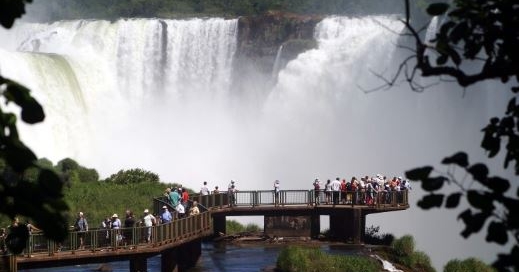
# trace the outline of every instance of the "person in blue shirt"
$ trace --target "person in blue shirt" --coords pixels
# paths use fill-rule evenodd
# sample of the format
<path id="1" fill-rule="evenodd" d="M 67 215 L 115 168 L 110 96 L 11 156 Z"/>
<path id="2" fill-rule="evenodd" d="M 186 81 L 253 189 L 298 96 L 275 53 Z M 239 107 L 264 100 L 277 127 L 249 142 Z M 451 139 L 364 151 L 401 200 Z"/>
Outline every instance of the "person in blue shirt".
<path id="1" fill-rule="evenodd" d="M 162 208 L 163 210 L 160 216 L 162 224 L 167 224 L 171 222 L 172 220 L 172 216 L 168 209 L 166 205 L 165 204 Z"/>
<path id="2" fill-rule="evenodd" d="M 177 188 L 173 188 L 170 193 L 169 196 L 169 200 L 171 203 L 172 207 L 176 207 L 180 201 L 180 194 L 178 192 Z"/>

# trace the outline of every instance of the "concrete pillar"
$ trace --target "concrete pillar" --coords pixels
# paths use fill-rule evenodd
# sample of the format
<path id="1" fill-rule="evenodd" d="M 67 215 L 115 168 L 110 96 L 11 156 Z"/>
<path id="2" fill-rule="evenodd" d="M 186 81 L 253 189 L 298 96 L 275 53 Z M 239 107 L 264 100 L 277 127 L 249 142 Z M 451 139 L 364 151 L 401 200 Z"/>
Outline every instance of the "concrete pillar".
<path id="1" fill-rule="evenodd" d="M 220 233 L 226 234 L 226 217 L 224 216 L 214 216 L 213 219 L 213 234 L 215 237 L 219 237 L 220 235 Z"/>
<path id="2" fill-rule="evenodd" d="M 332 239 L 341 241 L 350 242 L 357 244 L 362 244 L 365 231 L 365 215 L 362 215 L 362 211 L 359 209 L 353 209 L 346 211 L 342 211 L 338 214 L 330 215 L 330 234 Z"/>
<path id="3" fill-rule="evenodd" d="M 163 251 L 161 255 L 161 271 L 164 272 L 178 272 L 178 262 L 177 255 L 178 253 L 176 249 L 170 249 Z"/>
<path id="4" fill-rule="evenodd" d="M 320 231 L 320 216 L 317 212 L 316 214 L 311 215 L 310 221 L 311 225 L 310 227 L 311 229 L 311 237 L 315 239 L 319 237 Z"/>
<path id="5" fill-rule="evenodd" d="M 190 242 L 180 245 L 177 250 L 178 266 L 178 271 L 184 271 L 195 266 L 199 260 L 201 255 L 201 239 L 197 239 Z"/>
<path id="6" fill-rule="evenodd" d="M 147 258 L 145 257 L 139 256 L 135 256 L 130 259 L 130 271 L 133 272 L 146 272 L 147 270 Z"/>

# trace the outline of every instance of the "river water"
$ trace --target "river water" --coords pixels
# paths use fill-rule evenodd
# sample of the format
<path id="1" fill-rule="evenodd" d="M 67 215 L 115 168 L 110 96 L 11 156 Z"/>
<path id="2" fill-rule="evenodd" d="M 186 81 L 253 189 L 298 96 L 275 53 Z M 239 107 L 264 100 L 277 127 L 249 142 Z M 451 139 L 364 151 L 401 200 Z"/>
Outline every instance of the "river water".
<path id="1" fill-rule="evenodd" d="M 199 262 L 196 266 L 188 271 L 192 272 L 252 272 L 262 271 L 274 267 L 279 253 L 281 249 L 288 246 L 284 244 L 266 245 L 234 245 L 224 244 L 202 243 L 202 254 Z M 36 269 L 20 270 L 18 271 L 48 272 L 52 271 L 61 272 L 78 272 L 95 271 L 102 264 L 90 264 L 86 265 L 82 265 L 63 267 L 57 267 L 41 269 Z M 326 245 L 322 245 L 321 249 L 328 253 L 337 254 L 357 254 L 359 250 L 353 250 L 348 247 Z M 113 272 L 125 272 L 129 270 L 129 261 L 110 262 L 109 264 Z M 161 257 L 159 255 L 148 259 L 148 272 L 153 272 L 160 271 Z"/>

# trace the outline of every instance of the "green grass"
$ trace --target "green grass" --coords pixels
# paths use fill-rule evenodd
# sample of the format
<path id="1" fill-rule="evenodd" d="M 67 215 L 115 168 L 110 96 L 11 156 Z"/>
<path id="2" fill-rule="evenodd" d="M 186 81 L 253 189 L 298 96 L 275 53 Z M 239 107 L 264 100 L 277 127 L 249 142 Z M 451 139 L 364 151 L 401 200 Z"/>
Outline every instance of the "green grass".
<path id="1" fill-rule="evenodd" d="M 381 268 L 379 264 L 373 259 L 366 256 L 333 255 L 323 253 L 323 251 L 317 248 L 306 248 L 290 246 L 281 251 L 277 260 L 277 269 L 284 272 L 296 272 L 300 271 L 317 272 L 378 272 Z"/>

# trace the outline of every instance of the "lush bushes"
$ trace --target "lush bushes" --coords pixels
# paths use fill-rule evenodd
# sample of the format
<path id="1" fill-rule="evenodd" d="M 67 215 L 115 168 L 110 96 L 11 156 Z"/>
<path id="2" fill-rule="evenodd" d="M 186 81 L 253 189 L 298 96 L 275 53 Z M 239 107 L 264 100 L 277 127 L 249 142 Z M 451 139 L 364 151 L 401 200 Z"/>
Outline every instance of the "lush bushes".
<path id="1" fill-rule="evenodd" d="M 309 271 L 324 272 L 350 272 L 372 272 L 380 271 L 380 265 L 373 259 L 366 256 L 333 255 L 323 253 L 319 248 L 305 248 L 290 246 L 281 251 L 277 260 L 277 267 L 280 271 L 289 272 Z"/>
<path id="2" fill-rule="evenodd" d="M 391 234 L 383 233 L 379 233 L 380 229 L 380 227 L 379 226 L 375 227 L 373 226 L 369 226 L 371 227 L 366 228 L 365 234 L 364 241 L 366 244 L 375 245 L 386 245 L 388 246 L 392 244 L 394 240 L 394 236 Z"/>
<path id="3" fill-rule="evenodd" d="M 490 266 L 486 264 L 480 260 L 474 258 L 470 258 L 462 261 L 455 259 L 450 261 L 446 264 L 444 268 L 444 272 L 497 272 L 495 269 Z"/>
<path id="4" fill-rule="evenodd" d="M 226 223 L 226 234 L 235 234 L 245 232 L 256 232 L 261 231 L 261 227 L 256 224 L 250 223 L 245 226 L 235 220 L 227 220 Z"/>
<path id="5" fill-rule="evenodd" d="M 414 271 L 421 272 L 434 272 L 435 270 L 432 266 L 429 256 L 423 252 L 419 251 L 415 251 L 415 242 L 413 237 L 409 235 L 406 235 L 402 237 L 393 241 L 392 246 L 392 251 L 393 255 L 391 259 L 395 262 L 410 268 Z"/>

